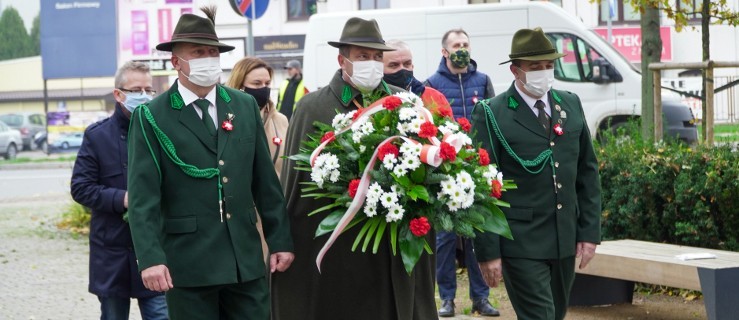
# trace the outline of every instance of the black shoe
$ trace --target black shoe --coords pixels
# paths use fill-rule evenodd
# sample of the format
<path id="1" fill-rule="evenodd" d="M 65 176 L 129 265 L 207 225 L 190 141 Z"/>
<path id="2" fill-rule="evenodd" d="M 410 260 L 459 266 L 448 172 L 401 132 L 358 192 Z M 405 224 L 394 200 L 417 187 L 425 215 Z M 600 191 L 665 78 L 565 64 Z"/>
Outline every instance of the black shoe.
<path id="1" fill-rule="evenodd" d="M 499 311 L 494 308 L 487 299 L 479 299 L 481 300 L 474 301 L 471 312 L 473 313 L 477 313 L 483 316 L 498 316 L 500 315 Z"/>
<path id="2" fill-rule="evenodd" d="M 456 314 L 454 310 L 455 306 L 453 300 L 443 300 L 442 303 L 441 307 L 438 311 L 439 318 L 440 317 L 452 317 Z"/>

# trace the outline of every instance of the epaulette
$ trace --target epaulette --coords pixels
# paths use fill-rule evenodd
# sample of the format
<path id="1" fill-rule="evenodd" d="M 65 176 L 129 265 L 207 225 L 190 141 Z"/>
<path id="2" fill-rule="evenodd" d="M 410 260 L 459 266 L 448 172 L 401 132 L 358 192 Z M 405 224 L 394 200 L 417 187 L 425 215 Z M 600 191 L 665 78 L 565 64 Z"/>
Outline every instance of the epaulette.
<path id="1" fill-rule="evenodd" d="M 107 118 L 100 120 L 88 126 L 84 131 L 91 132 L 95 130 L 101 125 L 106 122 L 110 120 L 110 117 L 107 117 Z"/>

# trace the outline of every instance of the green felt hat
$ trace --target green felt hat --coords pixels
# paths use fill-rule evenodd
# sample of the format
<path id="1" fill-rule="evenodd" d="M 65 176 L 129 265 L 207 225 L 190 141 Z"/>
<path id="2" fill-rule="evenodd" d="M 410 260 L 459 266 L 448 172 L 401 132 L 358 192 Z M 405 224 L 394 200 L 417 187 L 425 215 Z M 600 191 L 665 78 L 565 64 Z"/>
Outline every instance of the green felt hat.
<path id="1" fill-rule="evenodd" d="M 533 29 L 521 29 L 516 32 L 513 37 L 511 47 L 511 54 L 508 55 L 510 59 L 499 64 L 511 62 L 513 60 L 525 60 L 530 61 L 553 60 L 563 57 L 566 54 L 557 53 L 551 42 L 546 36 L 540 26 Z"/>
<path id="2" fill-rule="evenodd" d="M 339 41 L 329 41 L 328 44 L 338 48 L 345 45 L 350 45 L 386 51 L 393 51 L 396 49 L 386 46 L 377 23 L 374 19 L 366 20 L 354 17 L 347 21 L 344 27 Z"/>
<path id="3" fill-rule="evenodd" d="M 171 52 L 174 44 L 179 43 L 190 43 L 218 47 L 220 52 L 227 52 L 236 48 L 220 42 L 216 34 L 214 24 L 212 20 L 208 18 L 202 17 L 192 14 L 183 14 L 180 18 L 174 30 L 171 40 L 168 42 L 161 43 L 156 46 L 156 50 Z"/>

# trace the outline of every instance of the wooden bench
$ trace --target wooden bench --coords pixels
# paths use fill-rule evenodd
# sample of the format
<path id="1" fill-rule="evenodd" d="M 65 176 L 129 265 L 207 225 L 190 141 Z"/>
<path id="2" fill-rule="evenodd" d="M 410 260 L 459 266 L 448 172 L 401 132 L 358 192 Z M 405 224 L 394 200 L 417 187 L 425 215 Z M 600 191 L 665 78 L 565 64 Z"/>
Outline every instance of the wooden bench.
<path id="1" fill-rule="evenodd" d="M 712 320 L 739 319 L 739 252 L 733 252 L 632 240 L 617 240 L 615 241 L 605 241 L 597 247 L 595 256 L 584 270 L 576 269 L 577 275 L 571 295 L 570 305 L 599 305 L 621 303 L 632 303 L 634 282 L 639 282 L 702 291 L 708 318 Z M 709 253 L 715 255 L 716 259 L 680 260 L 675 256 L 688 253 Z"/>

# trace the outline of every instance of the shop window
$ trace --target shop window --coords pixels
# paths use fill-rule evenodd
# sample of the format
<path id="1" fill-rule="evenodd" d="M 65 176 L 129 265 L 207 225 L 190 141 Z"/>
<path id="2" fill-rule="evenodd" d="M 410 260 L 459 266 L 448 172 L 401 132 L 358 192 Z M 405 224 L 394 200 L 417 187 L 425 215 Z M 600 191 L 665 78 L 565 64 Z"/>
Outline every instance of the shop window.
<path id="1" fill-rule="evenodd" d="M 287 0 L 287 16 L 288 20 L 307 20 L 311 15 L 316 13 L 316 0 Z"/>
<path id="2" fill-rule="evenodd" d="M 390 8 L 390 0 L 359 0 L 359 8 L 360 10 L 364 10 L 381 9 Z"/>
<path id="3" fill-rule="evenodd" d="M 701 12 L 702 8 L 703 0 L 688 0 L 689 3 L 685 3 L 684 0 L 676 1 L 678 11 L 683 10 L 687 13 L 687 17 L 690 22 L 696 22 L 696 23 L 700 21 L 702 16 L 700 12 Z"/>
<path id="4" fill-rule="evenodd" d="M 636 10 L 628 1 L 620 0 L 602 0 L 600 3 L 600 10 L 599 21 L 600 25 L 606 25 L 610 15 L 612 24 L 639 24 L 641 16 L 638 7 Z M 610 8 L 608 7 L 610 2 Z"/>

